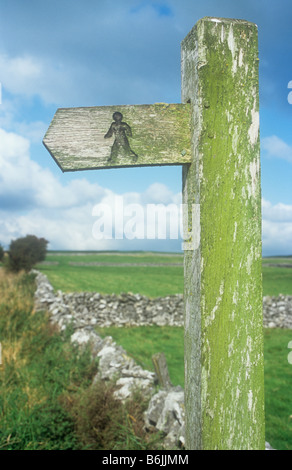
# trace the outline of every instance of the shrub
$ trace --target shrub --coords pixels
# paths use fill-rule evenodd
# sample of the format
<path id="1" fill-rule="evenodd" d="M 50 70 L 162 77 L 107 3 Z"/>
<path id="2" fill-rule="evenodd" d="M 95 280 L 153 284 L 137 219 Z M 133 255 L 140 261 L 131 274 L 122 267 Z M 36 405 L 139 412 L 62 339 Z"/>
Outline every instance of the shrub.
<path id="1" fill-rule="evenodd" d="M 39 262 L 43 261 L 45 258 L 48 241 L 43 238 L 38 238 L 33 235 L 27 235 L 27 236 L 15 240 L 11 242 L 9 249 L 8 256 L 7 268 L 14 272 L 18 272 L 22 270 L 26 271 L 26 272 L 30 271 L 33 266 Z"/>
<path id="2" fill-rule="evenodd" d="M 161 433 L 156 432 L 148 434 L 144 429 L 144 413 L 148 404 L 147 398 L 139 391 L 124 403 L 117 399 L 114 395 L 117 386 L 113 382 L 97 381 L 92 385 L 75 396 L 71 395 L 67 403 L 67 408 L 75 423 L 76 436 L 80 445 L 80 449 L 95 450 L 141 450 L 162 449 L 162 437 Z"/>
<path id="3" fill-rule="evenodd" d="M 0 244 L 0 262 L 2 262 L 4 258 L 4 255 L 5 253 L 3 248 Z"/>

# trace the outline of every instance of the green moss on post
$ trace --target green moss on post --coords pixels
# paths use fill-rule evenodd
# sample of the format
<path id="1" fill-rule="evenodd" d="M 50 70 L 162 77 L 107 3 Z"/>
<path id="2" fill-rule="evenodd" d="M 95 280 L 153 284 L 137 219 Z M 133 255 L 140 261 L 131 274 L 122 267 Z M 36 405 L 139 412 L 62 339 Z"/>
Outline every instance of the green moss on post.
<path id="1" fill-rule="evenodd" d="M 193 231 L 193 249 L 185 251 L 185 383 L 186 405 L 186 444 L 188 449 L 264 449 L 265 443 L 264 426 L 264 397 L 262 319 L 261 239 L 261 200 L 260 177 L 258 75 L 257 26 L 246 21 L 215 18 L 201 19 L 182 43 L 182 102 L 191 102 L 192 116 L 192 163 L 183 167 L 183 197 L 189 208 L 196 204 L 195 219 L 192 226 L 189 216 L 189 229 Z"/>

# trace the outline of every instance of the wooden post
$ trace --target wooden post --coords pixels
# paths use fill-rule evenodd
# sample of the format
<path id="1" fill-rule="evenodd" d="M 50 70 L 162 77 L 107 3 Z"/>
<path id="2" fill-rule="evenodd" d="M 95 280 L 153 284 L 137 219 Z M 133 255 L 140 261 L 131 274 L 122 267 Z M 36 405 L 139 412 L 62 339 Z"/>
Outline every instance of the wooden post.
<path id="1" fill-rule="evenodd" d="M 169 375 L 165 354 L 163 353 L 157 353 L 153 355 L 152 356 L 152 362 L 154 366 L 155 372 L 157 376 L 158 382 L 161 387 L 165 389 L 168 389 L 172 387 L 172 384 Z"/>
<path id="2" fill-rule="evenodd" d="M 192 163 L 183 167 L 183 193 L 184 203 L 188 204 L 189 228 L 193 237 L 193 249 L 185 251 L 184 273 L 185 285 L 185 359 L 186 449 L 265 449 L 264 422 L 264 390 L 263 369 L 261 249 L 261 207 L 259 129 L 258 65 L 257 26 L 246 21 L 215 18 L 202 18 L 182 42 L 182 101 L 191 103 L 192 121 Z M 191 225 L 191 213 L 196 215 Z"/>

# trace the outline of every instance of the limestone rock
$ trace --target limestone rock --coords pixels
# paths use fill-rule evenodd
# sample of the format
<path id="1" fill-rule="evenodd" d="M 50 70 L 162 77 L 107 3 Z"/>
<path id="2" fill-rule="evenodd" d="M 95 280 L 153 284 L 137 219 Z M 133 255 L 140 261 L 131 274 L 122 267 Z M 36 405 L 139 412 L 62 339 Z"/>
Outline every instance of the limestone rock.
<path id="1" fill-rule="evenodd" d="M 163 432 L 166 436 L 164 442 L 169 447 L 177 446 L 179 442 L 184 443 L 184 390 L 180 387 L 174 387 L 169 390 L 161 390 L 151 397 L 148 408 L 145 414 L 145 429 L 148 430 L 155 428 Z"/>
<path id="2" fill-rule="evenodd" d="M 132 377 L 124 377 L 126 378 L 121 378 L 117 380 L 116 385 L 120 387 L 114 394 L 115 396 L 123 401 L 131 396 L 136 390 L 140 390 L 145 394 L 150 396 L 153 392 L 153 381 L 147 379 Z"/>
<path id="3" fill-rule="evenodd" d="M 92 328 L 93 327 L 87 327 L 79 329 L 78 329 L 72 334 L 70 339 L 72 343 L 76 343 L 81 347 L 90 344 L 91 348 L 92 355 L 96 357 L 96 355 L 100 349 L 102 343 L 102 339 L 100 337 Z"/>

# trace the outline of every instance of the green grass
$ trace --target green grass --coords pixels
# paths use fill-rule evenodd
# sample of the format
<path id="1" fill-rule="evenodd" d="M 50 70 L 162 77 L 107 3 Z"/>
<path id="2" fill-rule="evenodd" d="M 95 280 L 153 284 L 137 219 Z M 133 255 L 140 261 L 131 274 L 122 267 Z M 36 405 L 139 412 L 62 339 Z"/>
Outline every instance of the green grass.
<path id="1" fill-rule="evenodd" d="M 265 266 L 266 262 L 263 262 L 263 266 L 262 270 L 263 276 L 263 295 L 277 296 L 280 294 L 288 295 L 292 295 L 292 268 L 288 268 L 272 267 Z M 290 262 L 292 265 L 292 261 L 290 261 Z"/>
<path id="2" fill-rule="evenodd" d="M 170 266 L 174 263 L 183 263 L 183 255 L 155 253 L 102 253 L 53 253 L 48 253 L 46 261 L 54 264 L 41 264 L 36 267 L 48 276 L 49 280 L 55 289 L 66 292 L 79 291 L 91 291 L 106 294 L 125 292 L 133 292 L 148 296 L 152 298 L 180 293 L 183 293 L 183 266 Z M 269 263 L 292 263 L 292 258 L 264 258 L 263 263 L 263 295 L 292 294 L 292 268 L 282 268 L 265 266 Z M 121 266 L 98 266 L 70 265 L 71 263 L 115 263 Z M 139 263 L 149 263 L 164 264 L 164 266 L 135 266 Z M 134 266 L 122 266 L 122 263 L 130 263 Z"/>
<path id="3" fill-rule="evenodd" d="M 47 261 L 56 262 L 62 265 L 66 264 L 69 262 L 103 262 L 108 263 L 112 262 L 117 263 L 167 263 L 183 263 L 183 255 L 178 253 L 141 252 L 47 252 Z"/>
<path id="4" fill-rule="evenodd" d="M 92 386 L 93 378 L 97 370 L 97 364 L 91 360 L 89 348 L 81 351 L 70 342 L 70 328 L 61 334 L 51 325 L 45 312 L 33 312 L 33 297 L 35 286 L 32 276 L 7 274 L 0 269 L 0 341 L 2 348 L 0 371 L 0 450 L 102 450 L 115 449 L 142 450 L 159 448 L 160 435 L 145 438 L 143 415 L 147 404 L 144 398 L 140 396 L 124 405 L 114 398 L 114 384 L 99 382 Z"/>
<path id="5" fill-rule="evenodd" d="M 6 275 L 0 271 L 0 340 L 2 348 L 2 363 L 0 367 L 0 450 L 65 450 L 78 448 L 78 443 L 74 431 L 74 422 L 71 416 L 59 401 L 60 397 L 68 392 L 69 388 L 73 386 L 77 389 L 90 386 L 91 381 L 89 352 L 80 355 L 70 342 L 64 340 L 61 335 L 52 329 L 44 312 L 34 312 L 33 307 L 34 282 L 31 276 L 18 276 Z"/>
<path id="6" fill-rule="evenodd" d="M 179 293 L 183 291 L 183 266 L 168 266 L 169 263 L 182 263 L 182 256 L 178 256 L 165 254 L 148 253 L 102 254 L 48 254 L 46 261 L 56 263 L 59 265 L 48 265 L 40 264 L 35 267 L 46 274 L 53 287 L 57 290 L 61 290 L 65 292 L 76 291 L 91 291 L 106 294 L 125 292 L 130 292 L 139 293 L 151 297 L 165 296 L 171 294 Z M 73 266 L 68 263 L 92 263 L 97 262 L 118 263 L 122 266 Z M 135 266 L 138 263 L 165 264 L 165 266 Z M 123 266 L 122 263 L 132 263 L 133 266 Z"/>
<path id="7" fill-rule="evenodd" d="M 65 292 L 82 291 L 98 292 L 102 294 L 118 294 L 122 292 L 130 292 L 137 293 L 151 297 L 166 296 L 170 293 L 177 293 L 182 292 L 183 277 L 182 276 L 182 268 L 173 268 L 166 270 L 165 268 L 137 267 L 130 268 L 126 267 L 69 267 L 65 267 L 58 271 L 50 266 L 40 269 L 46 275 L 54 288 Z"/>

